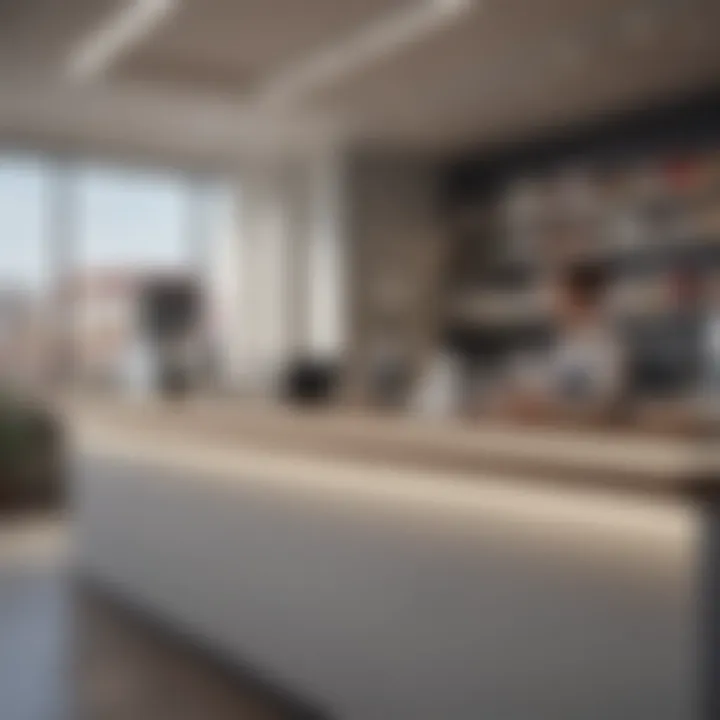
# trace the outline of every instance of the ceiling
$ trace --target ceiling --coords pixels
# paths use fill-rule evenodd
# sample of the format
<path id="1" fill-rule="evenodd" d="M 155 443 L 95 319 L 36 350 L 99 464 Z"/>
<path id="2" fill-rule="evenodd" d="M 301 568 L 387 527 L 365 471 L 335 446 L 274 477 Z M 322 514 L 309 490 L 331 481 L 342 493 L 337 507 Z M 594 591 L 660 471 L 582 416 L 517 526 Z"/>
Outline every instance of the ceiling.
<path id="1" fill-rule="evenodd" d="M 137 0 L 0 0 L 0 136 L 74 146 L 106 147 L 217 161 L 254 149 L 287 148 L 341 140 L 419 148 L 440 152 L 516 139 L 543 129 L 594 117 L 600 113 L 664 99 L 720 83 L 720 46 L 714 37 L 720 24 L 720 3 L 715 0 L 467 0 L 468 7 L 416 37 L 372 55 L 338 73 L 323 77 L 279 104 L 266 106 L 258 102 L 265 88 L 328 51 L 341 53 L 358 35 L 418 6 L 422 0 L 176 0 L 176 7 L 148 33 L 123 49 L 98 76 L 80 84 L 67 76 L 68 59 L 77 46 L 117 12 Z"/>
<path id="2" fill-rule="evenodd" d="M 240 96 L 249 92 L 271 74 L 305 58 L 319 48 L 351 36 L 356 29 L 381 18 L 389 11 L 409 4 L 407 0 L 189 0 L 183 0 L 172 18 L 155 32 L 151 41 L 138 48 L 116 66 L 115 75 L 121 77 L 184 84 L 198 90 L 210 89 Z"/>

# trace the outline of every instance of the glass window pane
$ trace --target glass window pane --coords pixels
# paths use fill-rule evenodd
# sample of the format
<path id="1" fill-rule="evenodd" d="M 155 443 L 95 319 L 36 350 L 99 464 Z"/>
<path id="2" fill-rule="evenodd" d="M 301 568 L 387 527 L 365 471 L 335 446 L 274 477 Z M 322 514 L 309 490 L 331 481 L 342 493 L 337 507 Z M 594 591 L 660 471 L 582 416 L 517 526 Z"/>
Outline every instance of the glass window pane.
<path id="1" fill-rule="evenodd" d="M 69 280 L 67 293 L 75 334 L 75 375 L 80 382 L 105 387 L 144 388 L 150 384 L 151 367 L 155 367 L 159 350 L 148 334 L 142 320 L 141 298 L 150 283 L 169 273 L 180 282 L 191 282 L 196 271 L 197 251 L 194 247 L 191 193 L 192 183 L 182 174 L 136 171 L 111 167 L 81 166 L 76 173 L 77 235 L 74 257 L 74 276 Z"/>
<path id="2" fill-rule="evenodd" d="M 193 252 L 188 240 L 187 213 L 188 186 L 183 177 L 169 174 L 156 174 L 100 168 L 83 168 L 78 175 L 79 225 L 77 263 L 83 268 L 168 269 L 188 266 L 192 261 Z"/>
<path id="3" fill-rule="evenodd" d="M 0 384 L 3 390 L 20 385 L 35 388 L 45 375 L 48 366 L 51 320 L 48 314 L 44 296 L 48 288 L 48 254 L 45 242 L 48 225 L 46 197 L 47 168 L 39 160 L 28 156 L 0 156 Z"/>
<path id="4" fill-rule="evenodd" d="M 48 277 L 47 256 L 44 240 L 46 225 L 45 187 L 46 177 L 41 163 L 33 158 L 0 156 L 0 286 L 6 292 L 27 293 L 34 294 L 43 289 Z"/>

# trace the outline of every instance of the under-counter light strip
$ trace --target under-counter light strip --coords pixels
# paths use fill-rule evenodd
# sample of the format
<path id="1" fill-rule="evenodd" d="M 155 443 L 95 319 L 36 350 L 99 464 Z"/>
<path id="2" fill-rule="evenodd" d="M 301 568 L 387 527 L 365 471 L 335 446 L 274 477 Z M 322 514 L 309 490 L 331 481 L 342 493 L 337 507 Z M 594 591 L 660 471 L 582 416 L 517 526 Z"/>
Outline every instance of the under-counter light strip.
<path id="1" fill-rule="evenodd" d="M 72 54 L 68 66 L 68 74 L 73 78 L 79 80 L 90 80 L 103 74 L 120 56 L 150 33 L 177 8 L 180 0 L 131 0 L 90 35 L 82 41 Z"/>
<path id="2" fill-rule="evenodd" d="M 397 11 L 357 33 L 344 41 L 326 48 L 304 61 L 298 61 L 261 85 L 256 100 L 262 104 L 280 103 L 296 99 L 301 95 L 338 80 L 408 45 L 421 39 L 455 21 L 475 4 L 474 0 L 423 0 L 413 6 Z"/>
<path id="3" fill-rule="evenodd" d="M 219 487 L 261 488 L 265 492 L 279 491 L 292 497 L 331 508 L 333 504 L 348 505 L 360 511 L 371 506 L 409 515 L 429 509 L 436 518 L 445 516 L 460 528 L 470 517 L 477 526 L 488 528 L 491 522 L 515 527 L 516 533 L 546 540 L 553 537 L 575 542 L 581 537 L 584 553 L 594 538 L 596 551 L 605 550 L 617 541 L 627 552 L 636 542 L 651 543 L 654 555 L 667 564 L 670 551 L 685 553 L 696 543 L 697 521 L 691 503 L 648 494 L 640 497 L 601 488 L 544 486 L 536 478 L 500 476 L 482 472 L 472 480 L 449 471 L 423 470 L 334 458 L 323 458 L 264 451 L 243 446 L 232 446 L 150 436 L 142 432 L 79 422 L 72 429 L 72 445 L 77 462 L 107 461 L 129 467 L 170 471 L 169 480 L 178 484 L 197 484 L 208 492 Z"/>

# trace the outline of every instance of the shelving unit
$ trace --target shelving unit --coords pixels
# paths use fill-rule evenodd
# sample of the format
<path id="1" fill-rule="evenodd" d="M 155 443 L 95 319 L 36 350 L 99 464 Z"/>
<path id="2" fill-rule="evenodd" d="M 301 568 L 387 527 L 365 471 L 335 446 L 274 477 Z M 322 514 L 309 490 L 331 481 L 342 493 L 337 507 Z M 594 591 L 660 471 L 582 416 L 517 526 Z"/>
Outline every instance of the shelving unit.
<path id="1" fill-rule="evenodd" d="M 590 166 L 551 170 L 540 176 L 512 181 L 460 211 L 453 229 L 458 254 L 447 311 L 449 323 L 467 323 L 484 328 L 545 321 L 550 307 L 543 281 L 559 266 L 575 257 L 592 257 L 604 263 L 612 276 L 612 309 L 619 317 L 651 315 L 664 312 L 662 284 L 669 273 L 680 268 L 720 277 L 720 150 L 715 149 L 685 157 L 662 156 L 658 159 L 604 169 Z"/>

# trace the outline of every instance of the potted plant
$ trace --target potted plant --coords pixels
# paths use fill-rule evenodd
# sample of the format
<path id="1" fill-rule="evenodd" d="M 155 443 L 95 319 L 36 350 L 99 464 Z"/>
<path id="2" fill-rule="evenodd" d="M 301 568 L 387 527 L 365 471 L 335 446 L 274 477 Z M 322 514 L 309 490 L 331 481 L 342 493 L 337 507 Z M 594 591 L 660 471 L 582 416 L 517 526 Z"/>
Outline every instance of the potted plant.
<path id="1" fill-rule="evenodd" d="M 0 394 L 0 512 L 56 508 L 61 502 L 63 494 L 64 454 L 61 426 L 59 420 L 47 409 L 36 403 L 24 401 L 8 394 Z"/>

